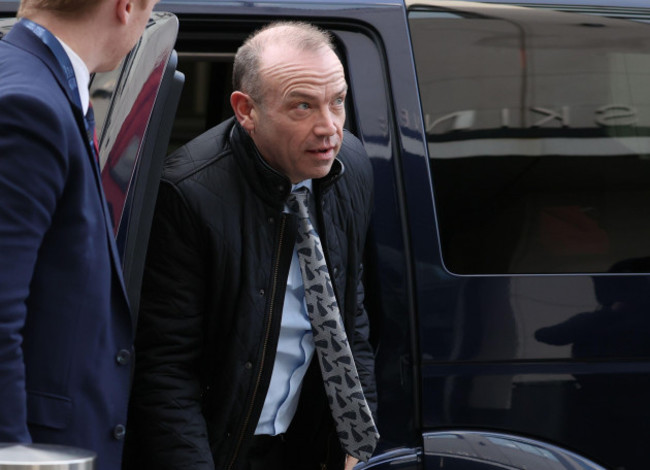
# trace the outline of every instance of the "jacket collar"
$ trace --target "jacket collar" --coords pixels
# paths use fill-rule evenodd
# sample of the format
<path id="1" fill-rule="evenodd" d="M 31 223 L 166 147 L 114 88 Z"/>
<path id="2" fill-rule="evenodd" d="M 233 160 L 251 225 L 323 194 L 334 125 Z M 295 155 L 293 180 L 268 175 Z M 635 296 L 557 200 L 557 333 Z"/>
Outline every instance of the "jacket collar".
<path id="1" fill-rule="evenodd" d="M 67 83 L 65 74 L 56 58 L 49 48 L 31 31 L 20 21 L 15 24 L 7 35 L 2 39 L 16 47 L 24 50 L 39 58 L 48 68 L 72 105 L 78 118 L 83 119 L 83 113 L 79 105 L 79 99 L 74 97 L 70 88 Z"/>
<path id="2" fill-rule="evenodd" d="M 237 161 L 257 195 L 271 205 L 281 210 L 285 203 L 291 191 L 292 185 L 288 178 L 273 168 L 263 159 L 253 141 L 248 134 L 235 119 L 231 118 L 234 123 L 230 136 L 230 143 Z M 344 164 L 337 158 L 334 162 L 330 171 L 325 177 L 313 180 L 313 191 L 318 199 L 330 189 L 333 184 L 344 174 Z"/>

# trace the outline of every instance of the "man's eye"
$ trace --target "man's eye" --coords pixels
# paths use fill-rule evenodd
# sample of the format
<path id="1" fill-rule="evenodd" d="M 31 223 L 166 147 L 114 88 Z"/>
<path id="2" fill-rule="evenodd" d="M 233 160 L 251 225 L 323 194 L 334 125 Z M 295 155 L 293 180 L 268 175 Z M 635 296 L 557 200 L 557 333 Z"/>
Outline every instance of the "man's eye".
<path id="1" fill-rule="evenodd" d="M 334 105 L 335 105 L 339 106 L 344 104 L 344 98 L 338 98 L 334 100 Z"/>
<path id="2" fill-rule="evenodd" d="M 309 105 L 306 103 L 299 103 L 297 107 L 300 110 L 307 110 L 309 109 Z"/>

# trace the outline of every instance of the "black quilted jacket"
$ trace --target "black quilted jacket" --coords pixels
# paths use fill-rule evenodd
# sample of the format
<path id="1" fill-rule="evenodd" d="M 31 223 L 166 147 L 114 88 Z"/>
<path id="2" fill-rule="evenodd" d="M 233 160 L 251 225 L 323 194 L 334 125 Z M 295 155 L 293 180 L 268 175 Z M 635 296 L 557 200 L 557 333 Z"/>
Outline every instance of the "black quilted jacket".
<path id="1" fill-rule="evenodd" d="M 258 420 L 270 379 L 277 342 L 286 283 L 297 227 L 296 217 L 282 212 L 292 185 L 287 178 L 270 168 L 260 157 L 246 132 L 232 119 L 212 129 L 169 156 L 165 164 L 147 257 L 136 343 L 136 366 L 124 464 L 129 470 L 238 469 Z M 372 169 L 360 142 L 346 131 L 338 159 L 327 177 L 314 181 L 318 222 L 335 288 L 368 402 L 373 409 L 376 403 L 373 355 L 368 341 L 368 322 L 363 303 L 361 258 L 369 220 L 372 195 Z M 305 383 L 299 407 L 288 437 L 294 445 L 299 468 L 337 468 L 342 460 L 314 359 Z"/>

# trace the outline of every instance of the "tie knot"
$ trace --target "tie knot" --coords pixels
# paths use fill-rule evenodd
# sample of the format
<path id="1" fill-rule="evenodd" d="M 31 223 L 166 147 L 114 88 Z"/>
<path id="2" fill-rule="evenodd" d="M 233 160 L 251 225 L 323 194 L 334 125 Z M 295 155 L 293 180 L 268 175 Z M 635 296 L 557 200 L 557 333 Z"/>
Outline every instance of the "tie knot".
<path id="1" fill-rule="evenodd" d="M 309 193 L 307 188 L 302 187 L 293 192 L 288 196 L 287 203 L 289 210 L 293 213 L 297 215 L 301 218 L 309 218 L 308 204 L 309 198 Z"/>

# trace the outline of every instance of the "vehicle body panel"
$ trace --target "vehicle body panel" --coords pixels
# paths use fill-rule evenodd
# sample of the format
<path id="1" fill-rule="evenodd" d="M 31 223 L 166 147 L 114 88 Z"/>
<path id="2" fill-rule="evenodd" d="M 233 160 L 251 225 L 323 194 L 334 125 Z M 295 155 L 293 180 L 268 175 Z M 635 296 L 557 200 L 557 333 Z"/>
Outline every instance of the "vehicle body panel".
<path id="1" fill-rule="evenodd" d="M 650 366 L 648 266 L 643 262 L 622 266 L 615 262 L 650 254 L 642 242 L 646 228 L 643 203 L 632 208 L 639 225 L 592 224 L 590 208 L 599 207 L 599 186 L 618 181 L 620 195 L 634 187 L 639 201 L 644 200 L 649 141 L 647 112 L 650 101 L 640 85 L 649 74 L 650 7 L 646 1 L 625 0 L 481 2 L 449 1 L 319 1 L 161 1 L 155 9 L 174 13 L 181 22 L 176 47 L 180 68 L 188 78 L 171 140 L 178 146 L 228 113 L 228 66 L 239 43 L 255 28 L 273 20 L 294 19 L 313 22 L 332 31 L 350 82 L 348 125 L 364 143 L 375 171 L 375 211 L 365 259 L 366 301 L 376 348 L 381 444 L 366 468 L 489 470 L 534 468 L 598 470 L 603 467 L 644 470 L 650 457 L 645 439 L 650 433 Z M 492 218 L 489 232 L 473 226 L 450 237 L 455 215 L 471 213 L 472 203 L 489 201 L 489 190 L 517 165 L 535 159 L 535 169 L 558 163 L 536 179 L 527 180 L 511 200 L 541 210 L 549 253 L 533 257 L 513 234 L 523 232 L 509 211 Z M 606 256 L 612 240 L 630 233 L 640 235 Z M 574 323 L 580 325 L 571 342 L 552 338 Z M 510 250 L 526 263 L 498 262 L 497 254 Z M 544 186 L 549 180 L 566 187 L 560 195 Z M 567 203 L 580 191 L 590 204 Z M 609 212 L 622 217 L 628 205 L 618 205 Z M 539 184 L 539 198 L 531 202 L 529 190 Z M 10 11 L 15 2 L 0 2 L 0 11 Z M 490 211 L 478 204 L 476 220 Z M 189 129 L 197 114 L 201 113 L 201 124 Z M 130 251 L 127 260 L 143 256 Z M 545 198 L 560 202 L 537 204 Z"/>

